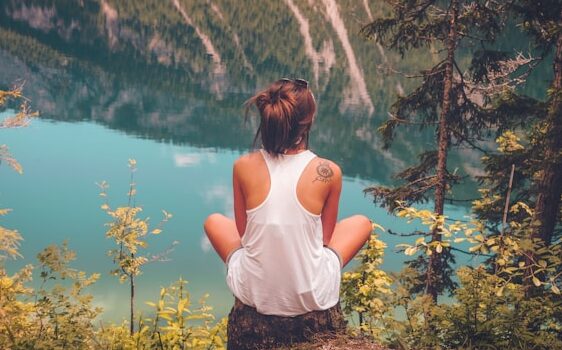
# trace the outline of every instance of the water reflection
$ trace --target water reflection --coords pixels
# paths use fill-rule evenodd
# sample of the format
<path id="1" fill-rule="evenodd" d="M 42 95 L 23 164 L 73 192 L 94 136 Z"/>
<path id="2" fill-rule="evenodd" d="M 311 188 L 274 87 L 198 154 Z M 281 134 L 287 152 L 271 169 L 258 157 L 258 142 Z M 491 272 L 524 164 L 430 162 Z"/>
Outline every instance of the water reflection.
<path id="1" fill-rule="evenodd" d="M 348 73 L 350 80 L 349 84 L 344 91 L 342 104 L 340 104 L 340 112 L 347 112 L 350 108 L 350 106 L 359 105 L 365 106 L 369 115 L 373 114 L 374 110 L 374 106 L 369 95 L 361 69 L 358 64 L 355 54 L 350 42 L 345 25 L 339 13 L 335 0 L 323 0 L 326 10 L 327 16 L 335 31 L 340 41 L 346 56 L 348 64 Z"/>
<path id="2" fill-rule="evenodd" d="M 349 20 L 363 9 L 362 4 L 342 7 L 332 1 L 267 3 L 257 9 L 248 2 L 239 3 L 210 1 L 205 4 L 178 0 L 163 2 L 144 0 L 133 5 L 107 0 L 99 1 L 85 0 L 70 7 L 58 1 L 46 5 L 38 1 L 21 2 L 13 0 L 5 2 L 0 10 L 4 42 L 1 53 L 0 81 L 7 85 L 17 79 L 25 79 L 27 93 L 44 118 L 68 121 L 89 120 L 141 137 L 207 147 L 248 149 L 252 134 L 252 123 L 244 124 L 241 105 L 256 89 L 281 76 L 302 76 L 311 80 L 320 105 L 318 122 L 312 136 L 312 145 L 317 152 L 340 161 L 346 174 L 387 182 L 394 168 L 411 156 L 404 154 L 399 158 L 381 150 L 374 130 L 386 116 L 384 112 L 395 92 L 377 93 L 377 87 L 386 80 L 376 72 L 374 63 L 380 60 L 378 52 L 372 50 L 355 34 L 361 23 Z M 375 103 L 368 91 L 378 94 Z M 376 103 L 379 112 L 373 115 Z"/>

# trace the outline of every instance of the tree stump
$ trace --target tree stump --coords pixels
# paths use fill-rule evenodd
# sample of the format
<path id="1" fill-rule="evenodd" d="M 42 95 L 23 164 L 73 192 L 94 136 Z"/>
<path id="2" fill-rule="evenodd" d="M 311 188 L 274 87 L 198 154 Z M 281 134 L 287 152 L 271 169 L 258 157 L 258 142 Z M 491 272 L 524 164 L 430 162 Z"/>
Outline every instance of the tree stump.
<path id="1" fill-rule="evenodd" d="M 268 349 L 308 341 L 314 336 L 325 334 L 344 333 L 346 329 L 346 323 L 339 303 L 327 310 L 319 311 L 314 311 L 294 317 L 285 317 L 259 314 L 256 309 L 246 305 L 236 299 L 234 305 L 229 313 L 227 330 L 228 342 L 228 350 L 245 350 Z"/>

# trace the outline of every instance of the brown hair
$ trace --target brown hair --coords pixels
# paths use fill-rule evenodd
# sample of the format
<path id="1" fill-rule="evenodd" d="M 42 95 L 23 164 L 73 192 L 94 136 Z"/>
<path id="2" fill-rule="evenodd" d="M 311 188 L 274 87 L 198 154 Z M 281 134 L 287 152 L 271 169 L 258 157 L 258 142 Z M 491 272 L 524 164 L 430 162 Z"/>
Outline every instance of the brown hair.
<path id="1" fill-rule="evenodd" d="M 263 148 L 269 153 L 273 155 L 283 154 L 287 150 L 294 148 L 302 139 L 308 149 L 308 136 L 316 109 L 316 103 L 306 81 L 298 79 L 296 80 L 282 79 L 275 82 L 249 99 L 245 104 L 247 113 L 252 106 L 256 106 L 260 115 L 260 123 L 254 139 L 254 148 L 260 135 Z"/>

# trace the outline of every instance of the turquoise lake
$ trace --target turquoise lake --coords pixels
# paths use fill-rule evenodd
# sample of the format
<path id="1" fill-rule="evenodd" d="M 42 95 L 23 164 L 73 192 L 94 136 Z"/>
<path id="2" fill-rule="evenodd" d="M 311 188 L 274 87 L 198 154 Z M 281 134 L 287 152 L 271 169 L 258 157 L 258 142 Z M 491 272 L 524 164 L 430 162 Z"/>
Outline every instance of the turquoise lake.
<path id="1" fill-rule="evenodd" d="M 70 248 L 79 253 L 74 267 L 89 272 L 102 272 L 102 279 L 90 289 L 96 298 L 96 303 L 103 307 L 110 319 L 118 320 L 127 314 L 128 288 L 108 273 L 114 266 L 105 251 L 114 248 L 111 241 L 104 239 L 104 224 L 110 219 L 100 208 L 102 203 L 96 183 L 106 180 L 109 184 L 109 200 L 112 205 L 126 205 L 129 177 L 128 158 L 137 159 L 138 169 L 134 176 L 138 187 L 137 203 L 143 208 L 143 215 L 158 223 L 163 208 L 174 215 L 165 226 L 162 234 L 149 238 L 148 256 L 164 251 L 177 242 L 168 257 L 169 261 L 152 263 L 146 266 L 142 275 L 137 279 L 138 301 L 156 300 L 160 288 L 182 277 L 188 280 L 192 297 L 197 300 L 206 293 L 211 294 L 208 301 L 215 309 L 218 316 L 226 314 L 233 301 L 224 281 L 225 267 L 206 239 L 202 227 L 205 217 L 211 212 L 219 212 L 232 216 L 231 166 L 241 152 L 219 148 L 199 148 L 136 138 L 90 123 L 65 123 L 37 120 L 27 128 L 5 131 L 2 140 L 9 144 L 24 168 L 24 175 L 19 175 L 6 166 L 0 168 L 3 184 L 0 194 L 3 206 L 12 208 L 13 212 L 5 218 L 4 225 L 18 229 L 24 236 L 21 252 L 26 259 L 10 264 L 15 267 L 29 261 L 45 246 L 68 241 Z M 382 209 L 375 207 L 362 191 L 371 181 L 346 176 L 341 199 L 340 217 L 358 213 L 365 214 L 386 228 L 401 229 L 401 223 Z M 388 270 L 398 270 L 403 257 L 389 249 L 384 266 Z M 382 237 L 391 246 L 400 240 L 390 236 Z"/>
<path id="2" fill-rule="evenodd" d="M 105 0 L 57 1 L 9 1 L 0 3 L 0 89 L 23 83 L 31 108 L 41 113 L 27 128 L 0 131 L 0 144 L 6 144 L 25 170 L 21 176 L 4 164 L 0 168 L 0 205 L 14 211 L 2 219 L 2 226 L 19 230 L 24 238 L 21 248 L 23 259 L 8 262 L 9 271 L 35 260 L 36 255 L 44 246 L 65 241 L 78 253 L 74 266 L 89 273 L 102 272 L 102 278 L 90 289 L 97 305 L 104 307 L 103 319 L 117 322 L 128 317 L 128 287 L 109 274 L 114 265 L 105 253 L 114 246 L 104 236 L 108 216 L 99 208 L 103 202 L 96 184 L 104 180 L 109 183 L 109 201 L 113 206 L 126 205 L 129 179 L 128 159 L 137 159 L 137 203 L 154 224 L 159 221 L 162 209 L 174 214 L 160 235 L 150 237 L 146 255 L 150 257 L 173 247 L 166 261 L 148 264 L 137 280 L 137 304 L 145 311 L 144 301 L 156 300 L 161 286 L 166 286 L 182 277 L 189 281 L 188 287 L 195 301 L 207 292 L 217 317 L 225 316 L 234 301 L 224 282 L 225 268 L 204 236 L 202 225 L 206 216 L 215 211 L 232 216 L 231 174 L 233 160 L 250 150 L 257 119 L 244 116 L 243 104 L 256 90 L 281 77 L 307 78 L 319 104 L 318 118 L 311 135 L 311 150 L 340 164 L 345 175 L 339 217 L 362 213 L 387 229 L 405 233 L 413 228 L 375 205 L 362 191 L 371 184 L 392 184 L 394 172 L 414 163 L 419 152 L 432 146 L 432 133 L 414 128 L 399 131 L 393 148 L 384 150 L 376 129 L 387 117 L 392 101 L 417 83 L 395 74 L 387 75 L 388 67 L 415 72 L 440 60 L 437 49 L 423 50 L 403 58 L 359 36 L 361 26 L 384 12 L 377 1 L 338 1 L 330 0 L 265 2 L 258 8 L 249 1 L 170 1 L 144 0 L 125 2 Z M 478 175 L 479 153 L 459 151 L 449 157 L 460 174 L 472 178 Z M 393 248 L 406 239 L 382 233 L 387 246 L 384 270 L 398 271 L 405 258 Z M 451 194 L 457 198 L 475 198 L 475 181 L 470 181 Z M 461 219 L 470 212 L 466 207 L 448 206 L 448 216 Z M 534 81 L 542 81 L 540 68 Z M 1 119 L 11 112 L 4 110 Z"/>

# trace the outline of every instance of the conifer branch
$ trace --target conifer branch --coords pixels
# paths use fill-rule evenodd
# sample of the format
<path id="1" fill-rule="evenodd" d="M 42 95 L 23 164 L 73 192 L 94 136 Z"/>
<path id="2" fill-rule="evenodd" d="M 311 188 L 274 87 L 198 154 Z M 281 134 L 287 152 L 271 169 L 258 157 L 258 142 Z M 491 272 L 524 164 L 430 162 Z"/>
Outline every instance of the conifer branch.
<path id="1" fill-rule="evenodd" d="M 450 128 L 450 130 L 459 141 L 468 144 L 471 148 L 479 151 L 486 155 L 490 153 L 489 151 L 484 149 L 476 144 L 460 132 L 452 128 Z"/>
<path id="2" fill-rule="evenodd" d="M 404 119 L 399 118 L 399 117 L 394 114 L 390 112 L 388 112 L 388 114 L 390 118 L 390 120 L 394 121 L 398 123 L 410 125 L 424 125 L 422 126 L 431 125 L 435 125 L 439 123 L 435 122 L 419 122 L 411 121 Z"/>
<path id="3" fill-rule="evenodd" d="M 394 231 L 390 229 L 388 229 L 387 232 L 392 235 L 397 236 L 403 237 L 422 236 L 429 236 L 430 234 L 426 232 L 422 231 L 416 231 L 409 233 L 402 233 Z"/>
<path id="4" fill-rule="evenodd" d="M 480 253 L 475 253 L 471 252 L 458 248 L 454 247 L 450 247 L 451 250 L 455 251 L 468 255 L 473 256 L 471 257 L 478 256 L 482 256 L 491 258 L 494 257 L 494 256 L 490 254 L 486 254 L 479 252 Z"/>

